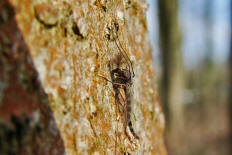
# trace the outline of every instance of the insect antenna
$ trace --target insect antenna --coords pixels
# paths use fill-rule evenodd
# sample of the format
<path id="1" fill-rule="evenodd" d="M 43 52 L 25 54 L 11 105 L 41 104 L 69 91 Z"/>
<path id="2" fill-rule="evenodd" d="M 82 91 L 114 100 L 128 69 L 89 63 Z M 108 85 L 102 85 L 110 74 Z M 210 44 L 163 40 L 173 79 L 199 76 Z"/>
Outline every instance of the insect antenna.
<path id="1" fill-rule="evenodd" d="M 113 32 L 113 38 L 115 41 L 116 45 L 118 48 L 120 52 L 127 61 L 126 62 L 129 67 L 129 72 L 131 73 L 132 70 L 132 77 L 134 77 L 135 76 L 132 63 L 130 59 L 125 51 L 122 46 L 119 40 L 117 30 L 118 32 L 118 26 L 114 23 L 115 30 L 116 34 L 116 39 Z M 128 62 L 129 60 L 129 64 Z"/>

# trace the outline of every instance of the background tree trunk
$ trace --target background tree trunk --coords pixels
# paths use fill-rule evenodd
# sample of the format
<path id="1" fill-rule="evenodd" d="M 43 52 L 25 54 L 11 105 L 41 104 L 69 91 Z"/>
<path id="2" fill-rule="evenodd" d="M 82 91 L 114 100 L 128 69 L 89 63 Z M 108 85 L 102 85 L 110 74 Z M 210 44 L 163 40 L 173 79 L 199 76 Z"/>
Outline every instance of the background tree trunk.
<path id="1" fill-rule="evenodd" d="M 167 130 L 172 129 L 175 131 L 182 128 L 183 120 L 183 100 L 182 102 L 183 94 L 183 63 L 181 49 L 181 38 L 179 26 L 178 21 L 178 0 L 160 0 L 158 1 L 160 32 L 160 38 L 162 57 L 163 70 L 162 77 L 162 90 L 161 94 L 162 100 L 166 114 L 167 122 Z"/>
<path id="2" fill-rule="evenodd" d="M 29 62 L 29 53 L 45 92 L 48 96 L 48 101 L 54 116 L 56 124 L 50 125 L 53 127 L 57 126 L 63 141 L 57 148 L 64 146 L 64 150 L 69 154 L 82 154 L 86 153 L 91 154 L 95 153 L 104 154 L 124 154 L 122 153 L 139 154 L 149 153 L 156 154 L 166 154 L 163 140 L 164 122 L 164 118 L 155 87 L 151 53 L 151 49 L 148 38 L 145 14 L 148 5 L 142 0 L 126 1 L 119 0 L 115 1 L 108 1 L 94 0 L 90 1 L 82 0 L 57 1 L 21 0 L 9 0 L 14 9 L 16 19 L 20 32 L 11 34 L 18 38 L 21 33 L 29 50 L 25 52 L 26 57 Z M 110 24 L 114 21 L 119 25 L 118 33 L 120 42 L 129 56 L 133 64 L 135 72 L 135 77 L 133 81 L 132 113 L 131 118 L 135 132 L 139 135 L 140 139 L 137 140 L 127 131 L 131 140 L 126 136 L 123 127 L 122 116 L 117 108 L 113 91 L 112 84 L 98 76 L 100 75 L 110 79 L 110 74 L 107 65 L 109 61 L 115 59 L 115 55 L 119 52 L 114 41 L 110 40 L 108 32 Z M 59 142 L 51 143 L 47 144 L 45 150 L 48 148 L 58 154 L 62 154 L 62 148 L 59 153 L 54 149 L 49 148 Z M 11 50 L 17 47 L 18 43 L 12 38 Z M 4 31 L 3 42 L 8 31 Z M 15 55 L 14 51 L 10 51 L 10 55 Z M 32 92 L 29 91 L 25 93 L 30 96 Z M 42 102 L 43 98 L 38 98 L 38 102 Z M 33 85 L 34 81 L 30 81 L 29 86 Z M 9 28 L 9 33 L 15 28 Z M 21 77 L 20 73 L 16 72 L 17 76 Z M 43 154 L 40 151 L 33 154 Z M 1 60 L 9 59 L 1 57 Z M 7 102 L 1 103 L 7 106 Z M 20 61 L 19 65 L 25 63 Z M 16 64 L 12 62 L 12 67 Z M 14 104 L 18 104 L 17 99 Z M 30 145 L 34 145 L 33 140 Z M 29 67 L 33 68 L 32 63 Z M 20 144 L 19 147 L 25 147 Z M 5 69 L 6 65 L 1 68 Z M 35 94 L 39 95 L 36 90 Z M 21 107 L 25 104 L 22 102 Z M 33 75 L 37 75 L 34 71 Z M 6 74 L 1 74 L 2 77 Z"/>
<path id="3" fill-rule="evenodd" d="M 231 140 L 232 136 L 232 0 L 230 2 L 230 26 L 231 30 L 230 34 L 231 32 L 230 45 L 230 49 L 229 58 L 228 67 L 229 71 L 228 69 L 229 75 L 229 89 L 228 93 L 229 91 L 228 97 L 229 95 L 228 100 L 228 106 L 229 118 L 230 134 L 229 132 L 230 136 L 230 151 L 232 154 L 232 138 Z"/>
<path id="4" fill-rule="evenodd" d="M 64 154 L 64 145 L 59 131 L 57 127 L 50 108 L 48 97 L 45 93 L 38 79 L 38 75 L 33 66 L 31 58 L 26 44 L 25 43 L 21 33 L 18 28 L 16 20 L 14 19 L 16 10 L 6 1 L 0 1 L 0 155 L 19 154 L 27 155 L 36 154 L 50 155 L 59 154 Z"/>

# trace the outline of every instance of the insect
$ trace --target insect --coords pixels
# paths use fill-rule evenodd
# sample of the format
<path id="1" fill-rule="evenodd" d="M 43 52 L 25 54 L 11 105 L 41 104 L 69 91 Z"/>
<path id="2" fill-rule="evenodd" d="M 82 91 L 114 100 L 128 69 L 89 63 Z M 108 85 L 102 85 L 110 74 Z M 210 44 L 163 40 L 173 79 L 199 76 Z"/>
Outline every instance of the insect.
<path id="1" fill-rule="evenodd" d="M 135 132 L 132 125 L 131 118 L 131 113 L 132 87 L 133 81 L 132 81 L 135 75 L 132 63 L 124 49 L 123 49 L 118 37 L 117 31 L 119 30 L 119 27 L 117 23 L 113 22 L 111 32 L 114 40 L 119 51 L 119 54 L 115 56 L 115 58 L 110 61 L 108 65 L 109 71 L 110 71 L 111 81 L 103 77 L 105 79 L 111 83 L 112 83 L 113 88 L 115 96 L 115 100 L 118 104 L 120 107 L 120 112 L 122 112 L 124 116 L 124 120 L 123 124 L 125 133 L 129 137 L 126 132 L 126 129 L 128 125 L 130 131 L 135 138 L 139 140 L 139 137 Z M 124 62 L 125 63 L 126 68 L 122 68 L 121 66 Z"/>

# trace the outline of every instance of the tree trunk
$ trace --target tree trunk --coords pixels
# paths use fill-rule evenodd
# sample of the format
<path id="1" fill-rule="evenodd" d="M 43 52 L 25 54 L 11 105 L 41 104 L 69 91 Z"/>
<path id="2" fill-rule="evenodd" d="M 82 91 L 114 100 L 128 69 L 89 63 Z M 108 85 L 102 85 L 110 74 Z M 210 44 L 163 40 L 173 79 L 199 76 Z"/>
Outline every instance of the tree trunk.
<path id="1" fill-rule="evenodd" d="M 90 1 L 82 0 L 55 1 L 9 0 L 14 9 L 16 19 L 20 32 L 13 34 L 17 38 L 21 33 L 28 48 L 25 53 L 29 61 L 29 54 L 36 70 L 40 81 L 44 90 L 48 97 L 48 102 L 51 109 L 49 115 L 53 113 L 56 124 L 52 124 L 53 127 L 57 126 L 58 131 L 62 138 L 60 145 L 55 145 L 59 142 L 53 142 L 53 138 L 43 149 L 52 151 L 58 154 L 62 154 L 62 149 L 59 153 L 54 149 L 49 148 L 54 145 L 58 148 L 64 148 L 64 151 L 68 154 L 141 154 L 147 153 L 156 154 L 166 154 L 163 140 L 164 122 L 164 118 L 157 94 L 154 81 L 154 69 L 152 65 L 151 50 L 148 38 L 145 12 L 147 8 L 147 4 L 142 0 L 132 1 L 108 1 L 94 0 Z M 112 70 L 109 70 L 109 62 L 116 62 L 117 56 L 123 54 L 122 67 L 118 69 L 126 76 L 121 85 L 112 80 Z M 133 71 L 129 71 L 128 66 L 133 66 L 135 77 L 127 75 Z M 19 45 L 12 39 L 12 50 Z M 139 137 L 137 140 L 128 126 L 130 126 Z M 116 33 L 123 49 L 116 43 L 117 39 L 115 33 Z M 113 74 L 117 81 L 119 76 L 123 76 L 120 74 Z M 17 75 L 21 78 L 22 69 Z M 32 92 L 28 91 L 26 95 L 30 96 Z M 119 108 L 127 106 L 127 110 Z M 35 82 L 30 81 L 29 87 Z M 37 102 L 43 101 L 42 96 Z M 129 101 L 132 107 L 126 105 Z M 120 90 L 117 95 L 115 89 Z M 40 152 L 33 153 L 35 154 L 44 154 Z M 123 50 L 127 53 L 128 57 L 124 54 Z M 7 106 L 7 101 L 2 104 Z M 9 27 L 9 33 L 13 30 Z M 14 55 L 13 51 L 8 55 Z M 32 141 L 30 145 L 35 145 Z M 33 68 L 32 63 L 29 67 Z M 1 77 L 6 74 L 0 74 Z M 38 89 L 35 93 L 38 95 Z M 132 127 L 130 123 L 130 119 L 132 122 Z M 33 75 L 37 75 L 34 71 Z M 24 146 L 20 145 L 24 150 Z M 21 106 L 24 106 L 23 101 Z"/>
<path id="2" fill-rule="evenodd" d="M 0 154 L 3 155 L 21 154 L 25 155 L 38 154 L 49 155 L 60 154 L 64 154 L 64 144 L 52 114 L 51 108 L 49 106 L 49 102 L 48 97 L 45 93 L 38 79 L 38 75 L 32 64 L 32 60 L 29 54 L 29 51 L 21 33 L 14 18 L 16 10 L 6 1 L 4 0 L 0 2 Z"/>
<path id="3" fill-rule="evenodd" d="M 182 89 L 183 81 L 183 75 L 182 68 L 183 70 L 182 54 L 180 49 L 181 41 L 181 37 L 178 22 L 178 0 L 158 0 L 159 10 L 159 15 L 160 33 L 160 37 L 162 56 L 163 71 L 162 78 L 162 90 L 161 97 L 163 103 L 167 118 L 167 126 L 168 130 L 170 129 L 177 130 L 182 128 L 183 120 L 183 105 L 182 101 L 183 95 L 183 87 Z"/>

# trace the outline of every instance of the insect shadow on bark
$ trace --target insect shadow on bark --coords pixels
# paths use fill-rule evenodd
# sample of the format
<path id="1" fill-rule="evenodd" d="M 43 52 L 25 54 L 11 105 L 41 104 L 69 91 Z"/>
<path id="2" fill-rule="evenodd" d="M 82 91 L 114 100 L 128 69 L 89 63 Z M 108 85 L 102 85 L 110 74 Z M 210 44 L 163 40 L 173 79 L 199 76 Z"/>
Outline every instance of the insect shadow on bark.
<path id="1" fill-rule="evenodd" d="M 114 20 L 109 27 L 107 27 L 109 34 L 105 36 L 110 40 L 114 41 L 116 45 L 119 52 L 109 61 L 108 65 L 109 73 L 110 71 L 111 80 L 109 80 L 101 75 L 102 78 L 111 83 L 113 88 L 115 101 L 118 107 L 119 107 L 119 111 L 123 116 L 123 123 L 124 131 L 130 142 L 132 143 L 132 140 L 127 132 L 127 127 L 128 125 L 130 131 L 134 138 L 138 139 L 139 141 L 139 137 L 135 132 L 132 125 L 131 119 L 131 115 L 132 93 L 132 89 L 133 79 L 135 75 L 132 63 L 126 52 L 123 48 L 119 40 L 118 34 L 119 26 Z M 116 144 L 117 142 L 117 135 L 116 137 Z"/>

